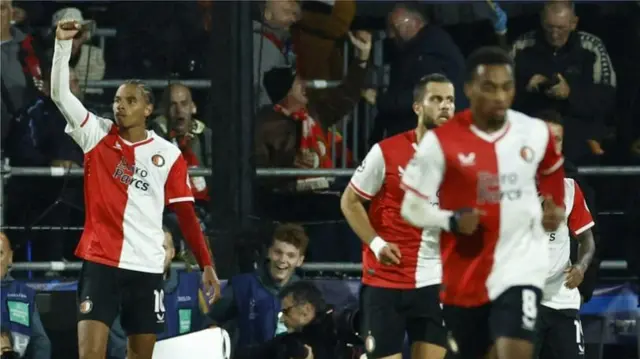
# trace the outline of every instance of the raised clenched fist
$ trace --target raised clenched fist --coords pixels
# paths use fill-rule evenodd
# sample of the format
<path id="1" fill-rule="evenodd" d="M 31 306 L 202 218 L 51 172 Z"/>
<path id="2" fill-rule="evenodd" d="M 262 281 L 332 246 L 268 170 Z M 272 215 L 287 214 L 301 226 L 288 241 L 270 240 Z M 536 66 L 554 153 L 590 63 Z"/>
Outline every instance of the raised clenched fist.
<path id="1" fill-rule="evenodd" d="M 72 20 L 61 20 L 58 24 L 56 30 L 56 38 L 59 40 L 69 40 L 74 38 L 81 29 L 81 25 L 79 22 Z"/>

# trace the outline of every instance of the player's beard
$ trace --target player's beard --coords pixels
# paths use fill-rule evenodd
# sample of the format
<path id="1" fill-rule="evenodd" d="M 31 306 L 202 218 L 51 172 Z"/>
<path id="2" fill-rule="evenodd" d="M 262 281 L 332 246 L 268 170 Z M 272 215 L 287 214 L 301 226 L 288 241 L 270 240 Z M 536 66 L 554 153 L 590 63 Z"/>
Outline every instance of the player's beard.
<path id="1" fill-rule="evenodd" d="M 429 130 L 437 128 L 436 121 L 430 116 L 426 115 L 422 115 L 422 117 L 420 121 L 420 123 L 425 129 Z"/>

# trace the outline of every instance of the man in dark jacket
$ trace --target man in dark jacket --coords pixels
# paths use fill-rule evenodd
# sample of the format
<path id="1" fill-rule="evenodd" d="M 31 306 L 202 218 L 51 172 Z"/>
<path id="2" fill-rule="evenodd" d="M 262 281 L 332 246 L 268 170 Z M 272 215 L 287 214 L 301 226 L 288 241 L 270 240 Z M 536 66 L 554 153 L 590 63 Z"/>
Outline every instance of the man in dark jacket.
<path id="1" fill-rule="evenodd" d="M 320 290 L 312 282 L 300 281 L 287 286 L 280 294 L 281 304 L 281 318 L 287 328 L 288 332 L 277 336 L 269 341 L 262 344 L 242 348 L 236 351 L 234 358 L 239 359 L 249 358 L 254 359 L 288 359 L 292 358 L 299 359 L 339 359 L 339 342 L 332 310 L 325 301 Z"/>
<path id="2" fill-rule="evenodd" d="M 380 141 L 386 131 L 388 136 L 407 131 L 415 126 L 415 115 L 412 109 L 414 87 L 424 76 L 435 73 L 445 74 L 452 82 L 456 91 L 455 96 L 455 103 L 456 111 L 462 111 L 468 107 L 468 101 L 463 92 L 464 72 L 465 59 L 460 50 L 450 35 L 441 28 L 428 22 L 418 9 L 405 4 L 399 4 L 394 7 L 388 18 L 389 37 L 393 38 L 397 45 L 397 53 L 391 64 L 389 83 L 386 93 L 374 95 L 368 89 L 364 96 L 367 101 L 377 106 L 378 112 L 370 142 L 374 143 Z"/>
<path id="3" fill-rule="evenodd" d="M 541 14 L 542 25 L 541 29 L 524 34 L 513 45 L 513 54 L 516 65 L 516 96 L 514 108 L 528 114 L 544 109 L 554 109 L 563 116 L 566 132 L 564 151 L 565 157 L 578 166 L 591 163 L 603 152 L 599 144 L 604 134 L 604 121 L 614 111 L 616 77 L 611 61 L 602 41 L 594 35 L 580 31 L 575 31 L 578 20 L 571 2 L 548 2 Z"/>

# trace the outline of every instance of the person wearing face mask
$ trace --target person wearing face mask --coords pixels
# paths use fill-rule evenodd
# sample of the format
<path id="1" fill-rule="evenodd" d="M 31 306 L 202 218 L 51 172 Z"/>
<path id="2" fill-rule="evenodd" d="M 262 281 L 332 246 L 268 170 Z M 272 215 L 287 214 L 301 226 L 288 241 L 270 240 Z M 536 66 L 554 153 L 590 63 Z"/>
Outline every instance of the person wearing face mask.
<path id="1" fill-rule="evenodd" d="M 374 89 L 368 89 L 363 92 L 363 96 L 368 103 L 377 107 L 378 113 L 370 139 L 371 146 L 382 140 L 386 131 L 388 137 L 410 130 L 415 127 L 415 115 L 412 109 L 413 101 L 413 90 L 422 77 L 435 73 L 443 74 L 450 79 L 455 88 L 455 105 L 456 111 L 462 111 L 468 107 L 468 101 L 462 90 L 464 79 L 464 58 L 461 51 L 448 33 L 438 26 L 431 23 L 421 12 L 419 8 L 405 3 L 399 3 L 389 14 L 387 20 L 387 36 L 395 42 L 394 57 L 390 63 L 389 84 L 386 92 L 382 93 Z"/>
<path id="2" fill-rule="evenodd" d="M 207 305 L 202 305 L 205 301 L 203 293 L 200 287 L 200 273 L 187 271 L 180 272 L 170 267 L 176 253 L 171 232 L 167 228 L 163 228 L 165 236 L 163 246 L 165 250 L 163 303 L 165 311 L 165 322 L 164 331 L 158 334 L 158 340 L 166 339 L 180 335 L 203 329 L 205 314 L 208 309 Z M 120 322 L 120 317 L 117 317 L 110 329 L 107 355 L 108 359 L 125 359 L 127 352 L 127 336 Z"/>
<path id="3" fill-rule="evenodd" d="M 51 359 L 51 343 L 41 322 L 35 299 L 36 292 L 21 281 L 13 279 L 8 273 L 13 260 L 13 252 L 8 238 L 5 234 L 0 232 L 0 303 L 1 309 L 0 318 L 2 322 L 2 327 L 7 331 L 10 340 L 9 347 L 5 349 L 6 343 L 4 337 L 2 343 L 2 352 L 9 351 L 8 348 L 15 352 L 18 358 L 37 359 Z"/>
<path id="4" fill-rule="evenodd" d="M 222 298 L 212 305 L 209 316 L 215 325 L 222 326 L 234 321 L 237 326 L 237 347 L 241 348 L 268 341 L 278 334 L 286 332 L 286 327 L 277 314 L 281 311 L 280 301 L 278 295 L 285 286 L 299 280 L 294 271 L 303 264 L 309 240 L 302 226 L 294 224 L 280 224 L 275 229 L 270 246 L 267 252 L 267 260 L 254 271 L 232 277 L 223 291 Z"/>

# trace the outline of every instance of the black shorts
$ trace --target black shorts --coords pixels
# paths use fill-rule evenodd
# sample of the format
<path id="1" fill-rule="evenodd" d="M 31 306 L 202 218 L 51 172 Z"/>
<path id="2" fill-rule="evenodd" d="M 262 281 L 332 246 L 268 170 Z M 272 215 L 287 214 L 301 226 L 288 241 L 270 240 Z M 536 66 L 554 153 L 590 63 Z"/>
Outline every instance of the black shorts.
<path id="1" fill-rule="evenodd" d="M 585 355 L 585 347 L 583 333 L 581 324 L 577 310 L 559 310 L 541 306 L 538 319 L 536 337 L 535 358 L 544 359 L 584 359 Z"/>
<path id="2" fill-rule="evenodd" d="M 402 353 L 406 332 L 410 342 L 424 342 L 446 347 L 446 332 L 443 321 L 442 310 L 439 299 L 439 284 L 415 289 L 394 289 L 368 286 L 363 284 L 360 295 L 362 314 L 362 322 L 361 335 L 364 340 L 368 358 L 372 359 Z"/>
<path id="3" fill-rule="evenodd" d="M 460 359 L 475 359 L 483 357 L 489 350 L 497 338 L 502 337 L 521 339 L 533 342 L 535 337 L 536 323 L 541 297 L 541 289 L 529 286 L 516 286 L 508 289 L 491 303 L 478 307 L 463 307 L 444 305 L 443 312 L 448 332 L 448 348 Z"/>
<path id="4" fill-rule="evenodd" d="M 134 271 L 104 265 L 84 260 L 78 284 L 78 320 L 92 320 L 99 321 L 110 327 L 119 313 L 121 324 L 128 335 L 161 333 L 164 329 L 165 313 L 164 303 L 163 280 L 162 274 L 157 274 Z"/>

